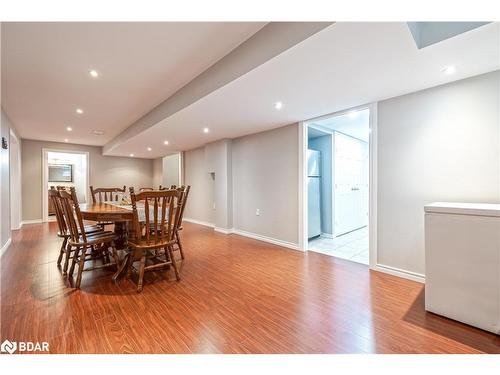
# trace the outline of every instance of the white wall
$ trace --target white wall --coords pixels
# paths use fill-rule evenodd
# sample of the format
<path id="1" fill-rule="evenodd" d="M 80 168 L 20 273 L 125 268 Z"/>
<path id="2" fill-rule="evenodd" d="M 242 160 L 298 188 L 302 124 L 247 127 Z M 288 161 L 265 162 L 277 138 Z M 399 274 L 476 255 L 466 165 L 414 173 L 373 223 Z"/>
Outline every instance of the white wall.
<path id="1" fill-rule="evenodd" d="M 10 199 L 9 176 L 9 150 L 7 149 L 0 148 L 0 222 L 1 220 L 0 229 L 0 248 L 2 248 L 10 238 Z M 8 143 L 10 136 L 10 122 L 2 109 L 1 114 L 1 119 L 0 138 L 5 138 Z"/>
<path id="2" fill-rule="evenodd" d="M 163 184 L 163 158 L 158 158 L 153 160 L 153 185 L 152 187 L 156 189 L 161 185 Z"/>
<path id="3" fill-rule="evenodd" d="M 500 202 L 500 162 L 499 71 L 383 101 L 378 104 L 378 263 L 387 266 L 425 275 L 424 262 L 424 220 L 423 205 L 435 201 L 476 202 Z"/>
<path id="4" fill-rule="evenodd" d="M 220 228 L 246 232 L 295 245 L 298 244 L 298 134 L 297 124 L 229 140 L 222 140 L 184 153 L 185 185 L 192 185 L 185 213 L 185 218 L 211 223 Z M 212 179 L 210 172 L 215 172 L 215 180 Z M 260 209 L 260 215 L 256 216 L 256 209 Z M 212 206 L 215 201 L 216 210 Z"/>
<path id="5" fill-rule="evenodd" d="M 6 139 L 8 145 L 8 149 L 0 148 L 0 249 L 2 249 L 7 243 L 11 237 L 11 195 L 10 186 L 11 172 L 16 176 L 19 172 L 19 170 L 13 171 L 11 167 L 10 153 L 11 139 L 11 130 L 15 135 L 19 140 L 19 138 L 12 123 L 2 108 L 0 118 L 0 138 L 3 137 Z"/>
<path id="6" fill-rule="evenodd" d="M 10 200 L 11 220 L 10 222 L 11 230 L 15 230 L 20 229 L 22 220 L 21 213 L 22 208 L 21 185 L 22 187 L 21 178 L 21 141 L 11 128 L 9 155 L 9 162 L 10 182 L 9 186 L 10 192 Z"/>
<path id="7" fill-rule="evenodd" d="M 184 217 L 212 224 L 215 225 L 215 212 L 212 207 L 214 203 L 214 181 L 206 168 L 205 159 L 205 148 L 201 147 L 196 149 L 191 150 L 184 153 L 185 184 L 191 186 L 188 200 L 186 206 Z"/>
<path id="8" fill-rule="evenodd" d="M 162 161 L 163 165 L 162 166 L 163 169 L 162 182 L 161 184 L 165 187 L 169 187 L 173 185 L 180 186 L 181 184 L 180 176 L 181 154 L 177 153 L 163 157 Z"/>
<path id="9" fill-rule="evenodd" d="M 298 244 L 298 134 L 297 123 L 280 128 L 234 139 L 232 143 L 233 195 L 233 220 L 234 228 L 240 230 L 295 244 Z M 256 208 L 260 209 L 260 216 L 256 216 Z"/>
<path id="10" fill-rule="evenodd" d="M 218 141 L 205 145 L 205 166 L 206 172 L 212 173 L 212 177 L 214 177 L 213 194 L 213 200 L 215 204 L 212 208 L 215 207 L 214 220 L 214 224 L 216 228 L 226 230 L 231 229 L 233 225 L 232 218 L 232 178 L 231 159 L 232 141 L 228 139 Z"/>

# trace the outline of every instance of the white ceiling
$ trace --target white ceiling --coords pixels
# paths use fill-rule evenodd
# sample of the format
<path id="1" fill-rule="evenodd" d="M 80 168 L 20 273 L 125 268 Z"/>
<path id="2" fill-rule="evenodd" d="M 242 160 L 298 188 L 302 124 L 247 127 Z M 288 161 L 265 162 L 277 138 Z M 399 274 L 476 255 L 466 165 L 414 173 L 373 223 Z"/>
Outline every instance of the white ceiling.
<path id="1" fill-rule="evenodd" d="M 417 49 L 406 23 L 335 23 L 250 72 L 113 149 L 112 155 L 127 155 L 131 152 L 140 157 L 157 157 L 176 150 L 186 150 L 223 138 L 232 138 L 273 128 L 384 99 L 404 94 L 499 69 L 499 27 L 497 23 L 489 24 L 423 49 Z M 454 75 L 445 75 L 442 69 L 451 64 L 455 65 L 457 70 Z M 284 107 L 279 111 L 274 108 L 274 102 L 283 101 Z M 202 133 L 202 127 L 210 127 L 210 134 Z M 169 140 L 169 146 L 163 146 L 163 140 Z M 151 152 L 146 151 L 147 147 L 154 148 Z"/>
<path id="2" fill-rule="evenodd" d="M 59 141 L 68 138 L 69 142 L 93 145 L 103 145 L 140 117 L 244 41 L 265 25 L 265 23 L 224 23 L 218 22 L 198 23 L 106 23 L 2 23 L 2 106 L 11 118 L 23 138 Z M 87 72 L 95 68 L 101 76 L 93 80 Z M 101 136 L 92 135 L 92 130 L 102 130 L 106 133 Z M 76 115 L 76 107 L 85 110 L 83 115 Z M 70 133 L 65 131 L 66 125 L 75 129 Z"/>
<path id="3" fill-rule="evenodd" d="M 332 131 L 337 131 L 358 139 L 368 142 L 369 140 L 369 109 L 363 109 L 361 110 L 353 111 L 346 113 L 317 120 L 309 121 L 308 124 L 319 126 L 320 128 Z"/>

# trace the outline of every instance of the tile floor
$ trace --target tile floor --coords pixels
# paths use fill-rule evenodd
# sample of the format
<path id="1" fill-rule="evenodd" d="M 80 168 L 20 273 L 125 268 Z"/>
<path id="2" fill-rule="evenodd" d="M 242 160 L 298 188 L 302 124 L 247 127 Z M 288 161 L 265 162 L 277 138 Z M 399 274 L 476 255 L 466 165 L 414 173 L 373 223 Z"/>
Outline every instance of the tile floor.
<path id="1" fill-rule="evenodd" d="M 334 239 L 321 237 L 309 241 L 309 250 L 336 257 L 368 265 L 369 263 L 369 256 L 368 227 L 364 227 L 355 231 L 333 238 Z"/>

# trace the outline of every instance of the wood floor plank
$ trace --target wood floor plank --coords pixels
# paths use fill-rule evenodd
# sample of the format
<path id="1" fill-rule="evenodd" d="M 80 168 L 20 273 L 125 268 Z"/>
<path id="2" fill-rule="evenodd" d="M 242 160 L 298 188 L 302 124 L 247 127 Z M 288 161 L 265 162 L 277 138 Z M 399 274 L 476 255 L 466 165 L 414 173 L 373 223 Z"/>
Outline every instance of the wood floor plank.
<path id="1" fill-rule="evenodd" d="M 212 229 L 187 223 L 182 234 L 186 259 L 181 265 L 181 282 L 176 282 L 172 271 L 146 274 L 143 293 L 138 294 L 132 280 L 122 279 L 115 283 L 111 279 L 114 269 L 104 269 L 84 273 L 80 290 L 74 289 L 72 281 L 63 276 L 56 264 L 60 241 L 56 236 L 56 223 L 27 225 L 14 233 L 12 244 L 1 258 L 1 339 L 24 341 L 49 341 L 51 353 L 500 353 L 500 337 L 478 329 L 425 312 L 423 284 L 368 270 L 366 266 L 316 253 L 303 253 L 239 236 L 216 233 Z"/>

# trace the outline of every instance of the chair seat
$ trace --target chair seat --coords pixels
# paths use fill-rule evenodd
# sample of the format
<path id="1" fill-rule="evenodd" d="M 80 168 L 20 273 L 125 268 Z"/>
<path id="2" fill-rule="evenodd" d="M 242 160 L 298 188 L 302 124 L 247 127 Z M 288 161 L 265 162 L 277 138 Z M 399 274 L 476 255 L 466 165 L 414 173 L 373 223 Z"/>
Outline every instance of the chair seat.
<path id="1" fill-rule="evenodd" d="M 117 236 L 112 232 L 110 231 L 100 231 L 102 232 L 97 232 L 86 235 L 86 242 L 81 235 L 77 242 L 71 240 L 69 241 L 70 245 L 75 246 L 93 245 L 93 244 L 110 242 L 116 239 Z"/>
<path id="2" fill-rule="evenodd" d="M 100 226 L 96 225 L 86 225 L 85 228 L 85 233 L 88 234 L 93 234 L 98 232 L 102 232 L 103 230 Z M 59 230 L 57 234 L 60 237 L 68 237 L 71 235 L 68 233 L 61 233 Z M 79 232 L 80 233 L 81 233 L 80 229 Z"/>
<path id="3" fill-rule="evenodd" d="M 129 239 L 128 244 L 130 247 L 135 248 L 140 248 L 145 250 L 149 249 L 162 248 L 171 245 L 175 244 L 175 240 L 170 241 L 148 240 L 143 239 L 141 240 L 133 239 Z"/>

